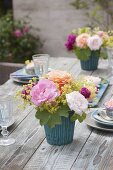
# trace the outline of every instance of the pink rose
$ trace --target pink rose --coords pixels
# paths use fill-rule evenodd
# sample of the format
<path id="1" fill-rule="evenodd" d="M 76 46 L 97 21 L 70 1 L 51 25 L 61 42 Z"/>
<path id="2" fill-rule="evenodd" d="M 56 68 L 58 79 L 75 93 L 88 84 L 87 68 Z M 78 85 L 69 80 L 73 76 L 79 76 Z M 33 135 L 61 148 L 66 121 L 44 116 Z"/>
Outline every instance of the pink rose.
<path id="1" fill-rule="evenodd" d="M 90 49 L 96 51 L 94 50 L 99 50 L 102 44 L 103 43 L 101 38 L 97 35 L 95 35 L 93 36 L 88 38 L 88 44 L 87 44 Z"/>
<path id="2" fill-rule="evenodd" d="M 108 33 L 103 31 L 99 31 L 98 30 L 97 35 L 99 35 L 99 38 L 100 36 L 103 40 L 107 40 L 109 37 Z"/>
<path id="3" fill-rule="evenodd" d="M 112 110 L 113 110 L 113 99 L 108 100 L 110 101 L 105 102 L 105 104 L 104 104 L 107 109 Z"/>
<path id="4" fill-rule="evenodd" d="M 58 96 L 60 95 L 59 91 L 57 89 L 56 85 L 51 81 L 47 79 L 43 79 L 39 81 L 38 84 L 36 84 L 31 90 L 31 94 L 30 92 L 31 97 L 31 101 L 37 106 L 39 106 L 45 102 L 50 102 Z"/>
<path id="5" fill-rule="evenodd" d="M 14 36 L 18 38 L 23 36 L 23 35 L 20 29 L 16 29 L 13 33 Z"/>
<path id="6" fill-rule="evenodd" d="M 28 27 L 24 27 L 23 29 L 23 33 L 28 33 L 29 32 L 29 28 Z"/>
<path id="7" fill-rule="evenodd" d="M 81 48 L 85 48 L 87 45 L 87 41 L 90 36 L 89 34 L 85 33 L 84 33 L 80 35 L 76 38 L 76 45 Z"/>

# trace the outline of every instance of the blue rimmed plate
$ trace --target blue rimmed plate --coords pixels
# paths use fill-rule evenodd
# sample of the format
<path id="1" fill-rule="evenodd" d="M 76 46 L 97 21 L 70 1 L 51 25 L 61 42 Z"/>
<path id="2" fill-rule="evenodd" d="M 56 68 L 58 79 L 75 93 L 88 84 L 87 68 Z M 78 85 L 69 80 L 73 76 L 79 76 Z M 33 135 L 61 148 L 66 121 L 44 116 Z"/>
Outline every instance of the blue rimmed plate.
<path id="1" fill-rule="evenodd" d="M 17 71 L 10 74 L 10 78 L 15 82 L 23 84 L 28 84 L 29 83 L 29 79 L 30 80 L 34 77 L 36 77 L 38 81 L 39 77 L 39 76 L 35 74 L 32 75 L 27 73 L 25 69 L 26 68 L 24 68 L 17 70 Z M 48 72 L 54 69 L 52 69 L 52 68 L 48 68 Z"/>
<path id="2" fill-rule="evenodd" d="M 94 113 L 93 111 L 91 115 L 94 120 L 98 123 L 102 125 L 113 126 L 113 121 L 110 121 L 105 119 L 101 116 L 101 112 L 104 112 L 106 110 L 102 110 L 98 109 L 99 110 L 95 110 Z"/>
<path id="3" fill-rule="evenodd" d="M 34 75 L 27 74 L 25 68 L 18 70 L 17 71 L 10 74 L 10 77 L 15 79 L 22 80 L 28 80 L 34 77 L 37 77 L 38 79 L 38 76 L 34 74 Z"/>
<path id="4" fill-rule="evenodd" d="M 94 107 L 92 110 L 92 107 L 87 115 L 85 120 L 84 120 L 87 125 L 92 128 L 96 128 L 95 129 L 109 132 L 113 132 L 113 126 L 107 126 L 97 122 L 98 121 L 94 121 L 96 120 L 92 117 L 93 112 L 95 112 L 96 111 Z M 100 109 L 99 107 L 98 109 Z M 96 107 L 96 109 L 97 109 L 97 108 Z"/>

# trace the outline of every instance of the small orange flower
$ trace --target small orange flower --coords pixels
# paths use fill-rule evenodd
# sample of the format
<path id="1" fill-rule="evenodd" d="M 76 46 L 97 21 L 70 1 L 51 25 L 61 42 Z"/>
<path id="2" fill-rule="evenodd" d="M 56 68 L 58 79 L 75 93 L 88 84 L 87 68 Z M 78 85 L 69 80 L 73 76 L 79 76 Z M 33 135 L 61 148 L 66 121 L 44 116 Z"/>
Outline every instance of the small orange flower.
<path id="1" fill-rule="evenodd" d="M 47 76 L 49 80 L 53 81 L 54 83 L 58 84 L 59 88 L 60 89 L 62 89 L 60 88 L 66 84 L 68 84 L 72 82 L 72 76 L 68 73 L 65 71 L 58 70 L 54 70 L 54 71 L 49 72 Z"/>

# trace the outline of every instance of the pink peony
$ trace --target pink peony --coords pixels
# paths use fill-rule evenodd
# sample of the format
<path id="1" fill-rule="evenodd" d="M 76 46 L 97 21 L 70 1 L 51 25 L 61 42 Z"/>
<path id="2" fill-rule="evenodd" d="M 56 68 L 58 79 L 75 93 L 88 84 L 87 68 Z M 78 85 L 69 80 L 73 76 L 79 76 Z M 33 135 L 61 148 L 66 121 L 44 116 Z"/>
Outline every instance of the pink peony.
<path id="1" fill-rule="evenodd" d="M 88 44 L 87 44 L 90 49 L 95 51 L 100 49 L 101 46 L 103 42 L 102 43 L 102 39 L 97 35 L 95 35 L 93 36 L 88 38 Z"/>
<path id="2" fill-rule="evenodd" d="M 23 36 L 23 35 L 20 29 L 16 29 L 13 33 L 14 36 L 18 38 Z"/>
<path id="3" fill-rule="evenodd" d="M 45 102 L 50 102 L 58 96 L 60 95 L 59 91 L 57 89 L 56 85 L 51 81 L 47 79 L 43 79 L 39 81 L 38 84 L 35 85 L 32 89 L 30 94 L 31 96 L 31 101 L 37 106 L 39 106 Z"/>
<path id="4" fill-rule="evenodd" d="M 81 48 L 85 48 L 87 45 L 87 41 L 90 36 L 89 34 L 85 33 L 84 33 L 80 35 L 76 38 L 76 45 Z"/>

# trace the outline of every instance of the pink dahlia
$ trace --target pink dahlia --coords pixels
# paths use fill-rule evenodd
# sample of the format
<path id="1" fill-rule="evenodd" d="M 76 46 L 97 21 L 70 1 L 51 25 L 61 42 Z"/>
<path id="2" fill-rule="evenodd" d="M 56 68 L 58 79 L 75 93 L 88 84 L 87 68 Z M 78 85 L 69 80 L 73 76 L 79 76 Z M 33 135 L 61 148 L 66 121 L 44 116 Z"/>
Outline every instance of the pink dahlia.
<path id="1" fill-rule="evenodd" d="M 66 43 L 65 44 L 66 47 L 69 51 L 73 49 L 76 38 L 77 37 L 73 34 L 70 34 L 68 37 L 68 39 Z"/>

